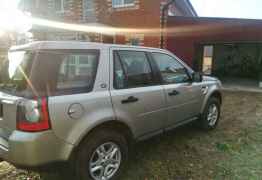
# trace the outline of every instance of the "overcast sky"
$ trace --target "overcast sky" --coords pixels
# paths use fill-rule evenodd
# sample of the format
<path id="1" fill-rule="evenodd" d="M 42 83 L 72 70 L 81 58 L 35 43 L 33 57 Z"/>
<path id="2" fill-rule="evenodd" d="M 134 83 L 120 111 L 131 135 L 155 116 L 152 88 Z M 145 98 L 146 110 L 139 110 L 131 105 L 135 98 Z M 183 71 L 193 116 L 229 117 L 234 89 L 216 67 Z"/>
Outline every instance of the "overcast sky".
<path id="1" fill-rule="evenodd" d="M 191 1 L 197 12 L 199 16 L 222 17 L 228 17 L 243 18 L 262 19 L 262 0 L 191 0 Z"/>

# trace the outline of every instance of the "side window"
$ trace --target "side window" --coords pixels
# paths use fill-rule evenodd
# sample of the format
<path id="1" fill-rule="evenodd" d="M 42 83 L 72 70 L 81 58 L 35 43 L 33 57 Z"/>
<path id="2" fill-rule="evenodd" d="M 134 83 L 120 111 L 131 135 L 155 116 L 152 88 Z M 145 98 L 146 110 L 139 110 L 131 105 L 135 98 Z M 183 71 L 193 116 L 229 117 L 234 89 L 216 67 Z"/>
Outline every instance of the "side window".
<path id="1" fill-rule="evenodd" d="M 115 70 L 114 74 L 115 86 L 116 89 L 131 88 L 141 87 L 148 86 L 152 85 L 154 83 L 152 73 L 151 67 L 148 60 L 146 55 L 144 52 L 130 51 L 115 51 L 114 64 L 115 62 Z"/>
<path id="2" fill-rule="evenodd" d="M 125 88 L 126 78 L 123 67 L 120 61 L 119 56 L 116 51 L 115 53 L 114 51 L 114 87 L 117 89 L 123 89 Z"/>
<path id="3" fill-rule="evenodd" d="M 135 1 L 134 3 L 134 0 L 112 0 L 112 6 L 113 8 L 124 7 L 132 5 L 134 5 Z"/>
<path id="4" fill-rule="evenodd" d="M 185 69 L 177 60 L 170 56 L 162 53 L 152 53 L 154 60 L 155 60 L 160 71 L 162 76 L 162 78 L 165 84 L 171 84 L 184 83 L 189 81 L 190 79 Z"/>
<path id="5" fill-rule="evenodd" d="M 57 85 L 56 89 L 59 90 L 76 89 L 83 88 L 87 90 L 88 89 L 92 88 L 94 81 L 96 73 L 98 60 L 98 55 L 94 53 L 95 54 L 91 53 L 90 54 L 86 53 L 87 54 L 64 54 L 62 60 L 62 62 L 59 69 L 58 76 Z"/>

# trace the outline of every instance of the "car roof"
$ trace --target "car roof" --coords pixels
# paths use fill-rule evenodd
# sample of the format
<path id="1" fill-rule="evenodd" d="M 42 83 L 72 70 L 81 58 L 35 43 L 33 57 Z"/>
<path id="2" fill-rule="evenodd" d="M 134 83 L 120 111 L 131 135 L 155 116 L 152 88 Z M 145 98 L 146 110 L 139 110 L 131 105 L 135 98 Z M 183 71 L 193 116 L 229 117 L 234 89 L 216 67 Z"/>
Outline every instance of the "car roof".
<path id="1" fill-rule="evenodd" d="M 23 50 L 37 50 L 46 49 L 44 50 L 51 49 L 95 49 L 114 48 L 128 48 L 141 49 L 158 51 L 162 51 L 166 52 L 165 50 L 156 48 L 147 47 L 137 46 L 123 45 L 109 44 L 101 43 L 89 42 L 69 41 L 36 41 L 24 45 L 20 45 L 11 47 L 10 51 Z"/>

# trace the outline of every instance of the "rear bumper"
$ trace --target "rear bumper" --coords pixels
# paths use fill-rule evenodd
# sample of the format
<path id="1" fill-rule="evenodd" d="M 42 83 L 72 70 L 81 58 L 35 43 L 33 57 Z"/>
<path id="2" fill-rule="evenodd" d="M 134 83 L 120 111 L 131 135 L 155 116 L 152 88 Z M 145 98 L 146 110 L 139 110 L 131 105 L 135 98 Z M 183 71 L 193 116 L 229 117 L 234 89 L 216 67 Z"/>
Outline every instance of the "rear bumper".
<path id="1" fill-rule="evenodd" d="M 0 158 L 17 166 L 19 166 L 31 168 L 38 167 L 55 162 L 60 162 L 67 161 L 73 149 L 73 145 L 67 143 L 56 137 L 52 131 L 47 131 L 39 133 L 31 133 L 16 131 L 15 130 L 7 140 L 0 136 Z"/>

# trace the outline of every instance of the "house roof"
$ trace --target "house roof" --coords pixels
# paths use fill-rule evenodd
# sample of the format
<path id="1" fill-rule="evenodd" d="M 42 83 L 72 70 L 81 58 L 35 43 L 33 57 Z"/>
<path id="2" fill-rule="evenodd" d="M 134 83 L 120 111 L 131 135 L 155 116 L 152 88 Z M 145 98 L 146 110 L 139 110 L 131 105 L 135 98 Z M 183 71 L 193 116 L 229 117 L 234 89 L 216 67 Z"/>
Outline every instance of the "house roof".
<path id="1" fill-rule="evenodd" d="M 199 16 L 198 15 L 190 0 L 186 0 L 186 1 L 190 7 L 191 11 L 192 9 L 193 14 L 195 14 L 195 16 Z"/>
<path id="2" fill-rule="evenodd" d="M 190 0 L 176 0 L 175 3 L 177 3 L 180 8 L 181 8 L 185 11 L 189 13 L 190 13 L 191 16 L 195 17 L 199 16 L 198 15 L 192 4 Z"/>

